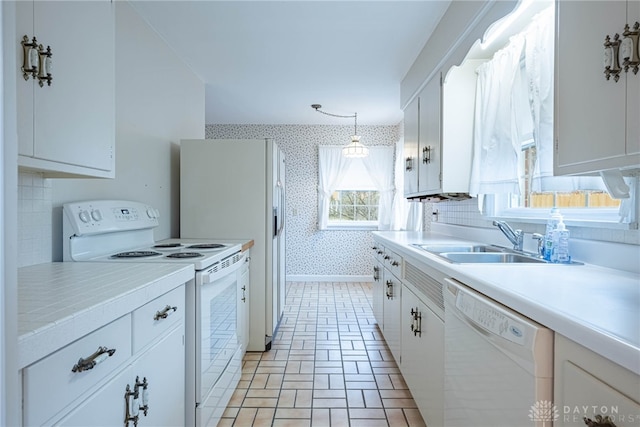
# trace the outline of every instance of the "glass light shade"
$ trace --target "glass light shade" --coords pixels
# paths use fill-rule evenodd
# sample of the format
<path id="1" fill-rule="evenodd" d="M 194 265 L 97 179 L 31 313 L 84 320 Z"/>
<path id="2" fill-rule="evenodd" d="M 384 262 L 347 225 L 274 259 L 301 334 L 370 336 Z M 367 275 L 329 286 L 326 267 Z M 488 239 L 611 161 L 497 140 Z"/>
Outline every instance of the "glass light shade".
<path id="1" fill-rule="evenodd" d="M 361 136 L 353 135 L 351 144 L 345 145 L 342 149 L 342 153 L 344 157 L 353 158 L 360 158 L 368 156 L 370 150 L 359 142 Z"/>

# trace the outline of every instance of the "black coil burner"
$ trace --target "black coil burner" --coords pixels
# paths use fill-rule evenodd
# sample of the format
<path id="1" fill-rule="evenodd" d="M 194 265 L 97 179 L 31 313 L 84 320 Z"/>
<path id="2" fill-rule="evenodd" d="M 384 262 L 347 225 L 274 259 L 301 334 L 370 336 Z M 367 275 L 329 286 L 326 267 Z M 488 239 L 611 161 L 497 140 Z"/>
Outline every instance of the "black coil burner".
<path id="1" fill-rule="evenodd" d="M 197 244 L 188 246 L 188 248 L 193 249 L 220 249 L 225 247 L 225 245 L 216 243 L 206 243 L 204 244 Z"/>
<path id="2" fill-rule="evenodd" d="M 128 252 L 123 252 L 112 255 L 111 258 L 140 258 L 161 255 L 161 253 L 153 251 L 126 251 Z"/>
<path id="3" fill-rule="evenodd" d="M 185 259 L 201 257 L 203 256 L 202 254 L 195 252 L 178 252 L 166 256 L 166 258 L 181 259 Z"/>

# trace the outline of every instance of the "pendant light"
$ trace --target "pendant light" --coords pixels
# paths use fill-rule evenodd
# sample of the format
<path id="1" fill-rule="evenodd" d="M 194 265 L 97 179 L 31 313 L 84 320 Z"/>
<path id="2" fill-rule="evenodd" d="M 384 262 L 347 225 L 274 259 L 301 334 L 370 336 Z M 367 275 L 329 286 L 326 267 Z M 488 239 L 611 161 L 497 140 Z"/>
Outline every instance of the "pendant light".
<path id="1" fill-rule="evenodd" d="M 357 133 L 357 112 L 352 115 L 339 115 L 326 112 L 321 110 L 322 106 L 319 104 L 313 104 L 310 106 L 318 112 L 329 116 L 341 118 L 354 118 L 354 133 L 351 137 L 351 143 L 350 143 L 342 147 L 342 153 L 344 157 L 353 158 L 360 158 L 368 156 L 369 150 L 367 147 L 360 143 L 360 137 Z"/>

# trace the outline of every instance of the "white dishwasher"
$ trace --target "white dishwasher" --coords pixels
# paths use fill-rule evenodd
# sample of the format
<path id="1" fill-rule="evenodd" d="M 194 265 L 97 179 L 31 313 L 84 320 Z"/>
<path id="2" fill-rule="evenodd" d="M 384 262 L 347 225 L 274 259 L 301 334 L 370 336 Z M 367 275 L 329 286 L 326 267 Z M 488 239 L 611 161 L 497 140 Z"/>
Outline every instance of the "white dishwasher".
<path id="1" fill-rule="evenodd" d="M 445 279 L 445 403 L 445 427 L 550 427 L 558 414 L 553 403 L 553 332 L 454 280 Z"/>

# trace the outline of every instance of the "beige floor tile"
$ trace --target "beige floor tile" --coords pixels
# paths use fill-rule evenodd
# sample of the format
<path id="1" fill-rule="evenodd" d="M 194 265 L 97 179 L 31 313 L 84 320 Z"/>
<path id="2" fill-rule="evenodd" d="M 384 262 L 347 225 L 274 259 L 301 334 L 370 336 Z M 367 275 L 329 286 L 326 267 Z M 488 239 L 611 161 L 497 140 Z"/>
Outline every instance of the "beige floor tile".
<path id="1" fill-rule="evenodd" d="M 385 412 L 390 426 L 397 427 L 395 426 L 402 427 L 408 427 L 408 423 L 403 410 L 401 409 L 386 409 Z"/>
<path id="2" fill-rule="evenodd" d="M 331 425 L 330 416 L 330 409 L 320 408 L 314 408 L 312 410 L 311 427 L 326 427 Z"/>
<path id="3" fill-rule="evenodd" d="M 410 427 L 427 427 L 418 409 L 414 409 L 408 408 L 410 409 L 403 409 L 403 411 Z"/>
<path id="4" fill-rule="evenodd" d="M 331 427 L 349 427 L 349 422 L 348 413 L 346 409 L 333 408 L 330 409 L 330 413 Z"/>
<path id="5" fill-rule="evenodd" d="M 349 417 L 352 419 L 362 418 L 371 419 L 386 419 L 387 415 L 383 409 L 359 409 L 349 408 Z M 392 424 L 393 427 L 395 426 Z"/>
<path id="6" fill-rule="evenodd" d="M 244 400 L 243 407 L 255 408 L 268 407 L 276 407 L 278 399 L 276 398 L 245 398 Z"/>
<path id="7" fill-rule="evenodd" d="M 293 419 L 311 419 L 311 408 L 277 408 L 276 410 L 275 417 L 276 419 L 280 418 Z"/>
<path id="8" fill-rule="evenodd" d="M 383 398 L 382 401 L 384 408 L 416 408 L 416 405 L 413 399 L 387 399 Z"/>
<path id="9" fill-rule="evenodd" d="M 329 398 L 325 399 L 321 398 L 314 398 L 312 404 L 314 408 L 347 408 L 347 400 L 345 399 Z"/>
<path id="10" fill-rule="evenodd" d="M 245 397 L 250 398 L 278 398 L 280 394 L 280 389 L 248 389 Z"/>
<path id="11" fill-rule="evenodd" d="M 313 397 L 316 398 L 346 398 L 346 391 L 344 390 L 319 389 L 318 389 L 314 390 L 313 391 Z"/>
<path id="12" fill-rule="evenodd" d="M 390 427 L 386 419 L 356 419 L 350 418 L 350 426 L 353 427 Z"/>

